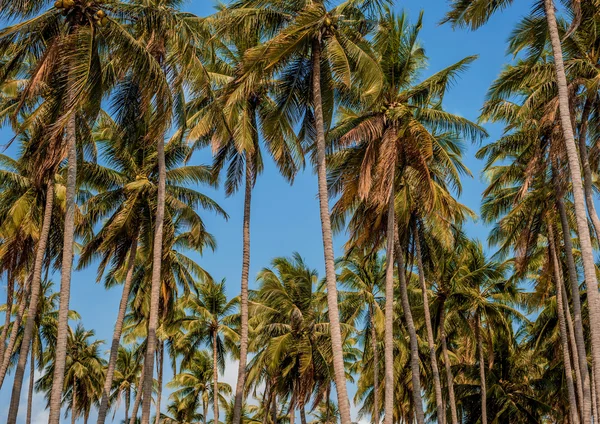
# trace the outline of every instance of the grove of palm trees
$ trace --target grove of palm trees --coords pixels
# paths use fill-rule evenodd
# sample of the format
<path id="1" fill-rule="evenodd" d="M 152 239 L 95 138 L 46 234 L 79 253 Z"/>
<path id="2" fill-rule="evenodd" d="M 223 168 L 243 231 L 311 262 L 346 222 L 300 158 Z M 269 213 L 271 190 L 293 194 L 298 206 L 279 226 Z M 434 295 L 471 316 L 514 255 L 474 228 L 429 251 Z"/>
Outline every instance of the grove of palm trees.
<path id="1" fill-rule="evenodd" d="M 600 0 L 222 0 L 0 0 L 0 421 L 10 424 L 108 423 L 137 424 L 426 424 L 598 423 L 600 419 L 600 221 L 596 202 L 600 200 Z"/>

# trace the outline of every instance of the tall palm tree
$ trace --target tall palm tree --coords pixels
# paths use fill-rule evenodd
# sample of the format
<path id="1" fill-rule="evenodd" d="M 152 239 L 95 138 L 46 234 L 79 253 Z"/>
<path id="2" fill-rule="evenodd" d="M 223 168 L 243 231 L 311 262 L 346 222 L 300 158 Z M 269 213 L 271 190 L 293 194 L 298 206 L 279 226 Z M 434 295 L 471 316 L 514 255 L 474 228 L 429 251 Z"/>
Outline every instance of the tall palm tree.
<path id="1" fill-rule="evenodd" d="M 558 106 L 564 145 L 568 161 L 570 177 L 574 202 L 576 221 L 581 250 L 588 297 L 591 305 L 595 305 L 590 310 L 592 363 L 596 378 L 600 378 L 600 310 L 598 306 L 598 282 L 595 269 L 592 244 L 588 225 L 581 170 L 571 117 L 569 88 L 564 64 L 563 53 L 553 0 L 544 0 L 543 7 L 553 54 L 558 96 Z M 501 10 L 513 1 L 505 0 L 498 2 L 490 0 L 464 1 L 457 0 L 451 3 L 452 10 L 448 13 L 446 20 L 456 25 L 468 25 L 474 29 L 484 24 L 494 12 Z M 583 423 L 587 424 L 591 422 L 591 403 L 585 399 Z M 573 5 L 578 9 L 580 1 L 572 1 Z"/>
<path id="2" fill-rule="evenodd" d="M 346 1 L 329 9 L 323 0 L 287 3 L 280 0 L 264 1 L 247 0 L 242 3 L 249 7 L 270 10 L 289 16 L 284 28 L 272 38 L 246 55 L 247 60 L 243 78 L 251 78 L 258 72 L 282 73 L 282 89 L 277 99 L 277 105 L 282 108 L 282 112 L 302 121 L 301 137 L 313 141 L 318 180 L 318 190 L 326 275 L 336 389 L 342 422 L 351 422 L 350 407 L 347 393 L 343 360 L 343 343 L 339 317 L 331 223 L 329 213 L 326 168 L 326 133 L 330 126 L 334 102 L 334 80 L 347 87 L 353 83 L 362 85 L 365 100 L 377 93 L 381 85 L 381 78 L 377 65 L 371 56 L 363 31 L 367 28 L 363 11 L 369 7 L 378 5 L 378 1 Z"/>
<path id="3" fill-rule="evenodd" d="M 129 414 L 131 403 L 131 398 L 132 390 L 138 385 L 142 366 L 138 348 L 136 345 L 129 347 L 122 346 L 119 346 L 115 367 L 114 376 L 111 389 L 110 404 L 119 407 L 122 398 L 125 404 L 124 419 L 125 424 L 129 422 Z"/>

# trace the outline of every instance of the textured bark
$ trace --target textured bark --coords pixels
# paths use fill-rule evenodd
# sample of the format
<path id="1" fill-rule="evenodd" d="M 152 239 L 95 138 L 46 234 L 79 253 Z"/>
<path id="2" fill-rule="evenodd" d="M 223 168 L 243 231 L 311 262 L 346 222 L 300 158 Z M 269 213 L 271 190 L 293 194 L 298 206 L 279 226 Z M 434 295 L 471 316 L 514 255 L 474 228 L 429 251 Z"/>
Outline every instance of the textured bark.
<path id="1" fill-rule="evenodd" d="M 374 316 L 374 308 L 372 303 L 369 307 L 370 335 L 371 341 L 371 346 L 373 357 L 373 400 L 372 423 L 374 424 L 379 423 L 380 408 L 379 391 L 379 352 L 377 346 L 378 341 L 377 338 Z"/>
<path id="2" fill-rule="evenodd" d="M 351 423 L 350 407 L 346 384 L 346 380 L 343 357 L 343 349 L 338 306 L 338 299 L 331 224 L 329 211 L 326 165 L 326 154 L 325 135 L 321 91 L 321 49 L 320 40 L 314 39 L 312 49 L 312 88 L 316 136 L 318 191 L 324 253 L 326 277 L 328 310 L 332 348 L 334 375 L 338 400 L 338 406 L 342 424 L 347 424 Z"/>
<path id="3" fill-rule="evenodd" d="M 561 43 L 555 13 L 553 0 L 544 0 L 545 9 L 549 34 L 552 46 L 558 91 L 559 109 L 565 147 L 568 160 L 579 240 L 581 247 L 581 253 L 588 295 L 592 362 L 596 377 L 600 376 L 600 310 L 598 306 L 598 285 L 593 254 L 593 249 L 587 220 L 585 203 L 579 159 L 572 126 L 569 103 L 569 96 Z M 584 411 L 583 424 L 589 424 L 591 420 L 591 396 L 585 396 L 583 402 Z"/>
<path id="4" fill-rule="evenodd" d="M 476 318 L 475 328 L 477 348 L 478 353 L 480 378 L 481 396 L 481 400 L 482 424 L 487 424 L 487 391 L 486 386 L 485 363 L 481 331 L 481 318 L 479 313 L 477 313 Z"/>
<path id="5" fill-rule="evenodd" d="M 77 171 L 76 124 L 76 116 L 73 112 L 68 121 L 66 131 L 68 158 L 67 183 L 66 190 L 66 206 L 64 226 L 60 292 L 55 363 L 50 399 L 49 424 L 59 424 L 60 420 L 61 401 L 65 372 L 67 349 L 68 327 L 68 320 L 72 271 L 74 241 Z"/>
<path id="6" fill-rule="evenodd" d="M 125 395 L 125 414 L 123 424 L 128 424 L 129 420 L 129 413 L 131 398 L 131 390 L 132 389 L 128 388 Z"/>
<path id="7" fill-rule="evenodd" d="M 207 424 L 208 418 L 207 419 L 208 411 L 208 406 L 207 401 L 206 401 L 203 396 L 202 404 L 203 402 L 203 424 Z"/>
<path id="8" fill-rule="evenodd" d="M 563 281 L 562 272 L 560 268 L 555 246 L 555 240 L 552 226 L 548 224 L 548 241 L 556 288 L 556 295 L 559 323 L 559 331 L 560 335 L 567 388 L 569 399 L 569 408 L 572 424 L 579 424 L 579 410 L 577 406 L 577 402 L 569 353 L 569 345 L 567 332 L 567 328 L 565 320 L 563 298 L 562 294 L 563 288 Z"/>
<path id="9" fill-rule="evenodd" d="M 166 171 L 164 145 L 164 139 L 160 136 L 157 142 L 158 177 L 157 204 L 155 222 L 155 231 L 153 243 L 152 273 L 150 306 L 148 326 L 147 348 L 144 363 L 144 367 L 145 371 L 143 383 L 143 392 L 141 424 L 149 424 L 152 399 L 153 373 L 153 368 L 154 360 L 157 344 L 157 330 L 159 322 L 159 312 L 160 298 L 163 233 L 165 206 Z"/>
<path id="10" fill-rule="evenodd" d="M 31 289 L 31 282 L 33 278 L 33 273 L 26 281 L 25 286 L 22 290 L 22 295 L 19 304 L 19 309 L 16 317 L 11 329 L 8 345 L 6 348 L 0 369 L 0 389 L 3 385 L 4 379 L 6 375 L 15 346 L 17 337 L 25 311 L 27 307 Z"/>
<path id="11" fill-rule="evenodd" d="M 240 316 L 241 320 L 240 327 L 240 354 L 236 387 L 233 420 L 233 424 L 240 424 L 246 376 L 246 369 L 248 345 L 248 289 L 250 258 L 250 228 L 251 206 L 251 200 L 254 178 L 252 170 L 252 156 L 248 151 L 246 154 L 246 174 L 244 204 L 243 225 L 243 241 L 242 264 L 241 289 L 240 298 Z M 254 118 L 254 127 L 256 130 L 256 123 Z"/>
<path id="12" fill-rule="evenodd" d="M 7 287 L 7 296 L 6 305 L 5 320 L 4 325 L 2 331 L 0 335 L 0 359 L 4 358 L 4 354 L 6 347 L 6 339 L 8 334 L 8 330 L 10 326 L 11 316 L 13 307 L 14 287 L 15 280 L 11 271 L 8 271 L 7 280 L 8 280 Z"/>
<path id="13" fill-rule="evenodd" d="M 385 291 L 385 329 L 384 350 L 385 380 L 384 403 L 384 424 L 393 424 L 394 398 L 394 337 L 393 333 L 394 317 L 394 245 L 395 223 L 395 216 L 394 191 L 392 186 L 389 194 L 387 216 L 387 235 L 386 258 Z M 394 181 L 394 172 L 392 169 L 392 174 L 391 181 Z"/>
<path id="14" fill-rule="evenodd" d="M 303 405 L 300 409 L 300 412 L 301 424 L 307 424 L 307 422 L 305 408 Z"/>
<path id="15" fill-rule="evenodd" d="M 159 344 L 159 349 L 157 353 L 157 363 L 158 373 L 157 377 L 158 389 L 156 401 L 156 411 L 155 424 L 160 424 L 160 415 L 163 381 L 164 359 L 164 339 Z"/>
<path id="16" fill-rule="evenodd" d="M 141 403 L 143 395 L 143 385 L 145 374 L 145 367 L 142 367 L 142 369 L 135 398 L 134 399 L 134 403 L 132 409 L 132 414 L 128 424 L 136 424 L 136 420 L 138 412 L 139 407 Z"/>
<path id="17" fill-rule="evenodd" d="M 278 419 L 277 399 L 277 395 L 276 392 L 274 392 L 271 407 L 271 411 L 272 421 L 274 424 L 277 423 Z"/>
<path id="18" fill-rule="evenodd" d="M 217 334 L 216 330 L 213 330 L 212 339 L 213 361 L 213 409 L 214 421 L 216 424 L 219 420 L 219 408 L 218 403 L 219 398 L 218 383 L 218 361 L 217 338 Z"/>
<path id="19" fill-rule="evenodd" d="M 127 271 L 121 297 L 117 319 L 113 334 L 109 359 L 103 391 L 98 413 L 97 424 L 104 424 L 108 410 L 108 405 L 114 374 L 123 326 L 124 317 L 125 318 L 134 271 L 135 265 L 135 259 L 137 251 L 137 234 L 133 240 L 130 249 L 127 266 Z"/>
<path id="20" fill-rule="evenodd" d="M 38 244 L 35 255 L 33 274 L 31 285 L 31 293 L 26 323 L 25 323 L 13 385 L 7 423 L 12 424 L 16 423 L 19 408 L 22 385 L 30 347 L 34 336 L 35 323 L 41 290 L 41 277 L 43 262 L 50 231 L 52 218 L 52 213 L 54 201 L 54 186 L 53 182 L 49 182 L 46 189 L 46 197 L 43 220 Z"/>
<path id="21" fill-rule="evenodd" d="M 36 345 L 34 340 L 33 347 L 31 350 L 30 367 L 29 383 L 28 394 L 27 407 L 26 420 L 26 424 L 31 424 L 32 416 L 32 408 L 33 396 L 35 377 L 35 347 Z"/>
<path id="22" fill-rule="evenodd" d="M 72 395 L 71 416 L 71 424 L 75 424 L 76 422 L 76 410 L 77 406 L 76 385 L 76 378 L 74 378 L 73 383 Z"/>
<path id="23" fill-rule="evenodd" d="M 573 308 L 573 319 L 575 338 L 577 350 L 577 355 L 579 359 L 579 378 L 582 384 L 583 396 L 580 400 L 581 420 L 586 424 L 585 419 L 586 416 L 585 409 L 591 407 L 591 389 L 587 358 L 585 338 L 583 329 L 581 303 L 579 285 L 576 265 L 573 253 L 573 247 L 571 237 L 571 231 L 562 195 L 558 187 L 557 180 L 554 179 L 556 199 L 556 205 L 559 212 L 563 236 L 564 248 L 571 291 L 571 296 Z"/>
<path id="24" fill-rule="evenodd" d="M 424 315 L 426 327 L 426 332 L 434 382 L 434 386 L 437 414 L 439 424 L 444 424 L 445 420 L 445 411 L 443 405 L 441 382 L 440 378 L 435 345 L 428 298 L 428 291 L 424 275 L 424 271 L 420 241 L 417 225 L 415 220 L 413 220 L 413 235 L 415 242 L 417 261 L 418 276 L 422 292 L 424 308 Z"/>
<path id="25" fill-rule="evenodd" d="M 418 346 L 418 341 L 409 301 L 406 281 L 404 260 L 398 236 L 397 235 L 398 231 L 395 231 L 395 243 L 396 257 L 399 278 L 401 299 L 404 315 L 409 336 L 411 361 L 412 391 L 414 407 L 414 413 L 417 424 L 424 424 L 425 420 L 421 395 L 420 372 L 420 368 Z"/>
<path id="26" fill-rule="evenodd" d="M 440 340 L 443 354 L 447 380 L 448 390 L 448 401 L 450 405 L 452 424 L 458 424 L 458 417 L 454 389 L 454 379 L 448 353 L 446 336 L 445 325 L 446 316 L 445 305 L 442 304 L 440 316 Z"/>

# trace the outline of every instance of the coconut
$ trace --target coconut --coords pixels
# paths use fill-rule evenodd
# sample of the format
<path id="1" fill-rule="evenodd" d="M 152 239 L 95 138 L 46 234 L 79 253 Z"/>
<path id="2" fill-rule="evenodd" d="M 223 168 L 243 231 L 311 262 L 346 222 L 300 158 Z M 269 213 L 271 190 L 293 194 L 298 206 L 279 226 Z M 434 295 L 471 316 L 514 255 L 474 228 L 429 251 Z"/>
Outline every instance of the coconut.
<path id="1" fill-rule="evenodd" d="M 102 18 L 106 16 L 105 12 L 103 10 L 99 10 L 96 12 L 96 16 L 98 16 L 98 18 Z"/>
<path id="2" fill-rule="evenodd" d="M 107 25 L 108 21 L 108 18 L 104 16 L 104 17 L 101 18 L 99 22 L 100 24 L 100 26 L 104 26 Z"/>
<path id="3" fill-rule="evenodd" d="M 54 7 L 58 9 L 63 8 L 63 0 L 57 0 L 56 2 L 55 0 Z"/>

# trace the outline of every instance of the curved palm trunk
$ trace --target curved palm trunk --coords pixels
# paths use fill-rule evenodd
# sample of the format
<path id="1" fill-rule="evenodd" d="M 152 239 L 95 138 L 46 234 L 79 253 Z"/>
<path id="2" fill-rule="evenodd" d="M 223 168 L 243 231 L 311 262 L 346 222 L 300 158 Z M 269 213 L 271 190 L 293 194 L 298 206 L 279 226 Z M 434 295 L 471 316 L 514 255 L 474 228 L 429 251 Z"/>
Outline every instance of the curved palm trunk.
<path id="1" fill-rule="evenodd" d="M 445 325 L 446 316 L 445 305 L 442 304 L 440 316 L 440 338 L 446 373 L 448 389 L 448 400 L 450 405 L 452 424 L 458 424 L 458 417 L 454 389 L 454 379 L 451 367 L 451 365 L 448 353 L 446 336 Z"/>
<path id="2" fill-rule="evenodd" d="M 233 424 L 240 424 L 246 376 L 246 369 L 248 345 L 248 289 L 250 258 L 250 228 L 251 200 L 253 184 L 252 159 L 252 155 L 246 152 L 246 173 L 243 222 L 243 246 L 242 269 L 241 283 L 240 306 L 241 323 L 240 324 L 240 354 L 236 387 L 233 420 Z M 254 118 L 254 128 L 256 128 L 256 123 Z"/>
<path id="3" fill-rule="evenodd" d="M 8 271 L 7 280 L 8 280 L 7 291 L 6 309 L 5 316 L 5 322 L 2 331 L 0 335 L 0 358 L 3 358 L 6 347 L 6 339 L 8 335 L 8 331 L 10 324 L 12 311 L 14 292 L 14 283 L 15 283 L 12 271 Z"/>
<path id="4" fill-rule="evenodd" d="M 21 328 L 21 324 L 29 299 L 31 288 L 31 284 L 33 277 L 33 273 L 27 278 L 25 286 L 22 290 L 22 295 L 19 304 L 19 309 L 16 317 L 11 329 L 11 333 L 9 337 L 9 342 L 2 359 L 2 364 L 0 368 L 0 388 L 2 387 L 8 368 L 10 364 L 10 360 L 14 350 L 19 329 Z"/>
<path id="5" fill-rule="evenodd" d="M 31 296 L 24 330 L 19 353 L 19 357 L 15 373 L 7 422 L 9 424 L 15 424 L 17 419 L 23 380 L 30 347 L 32 342 L 39 300 L 41 289 L 41 277 L 43 262 L 50 231 L 53 205 L 54 199 L 54 185 L 52 181 L 47 184 L 43 221 L 38 244 L 35 255 L 33 274 L 31 285 Z M 22 302 L 25 303 L 25 297 Z"/>
<path id="6" fill-rule="evenodd" d="M 375 325 L 373 304 L 369 304 L 369 317 L 370 327 L 371 347 L 373 355 L 373 400 L 372 423 L 375 424 L 379 422 L 380 401 L 379 400 L 379 352 L 377 346 L 377 337 Z"/>
<path id="7" fill-rule="evenodd" d="M 549 246 L 557 293 L 556 294 L 559 322 L 559 330 L 563 354 L 563 361 L 565 370 L 565 374 L 569 399 L 569 406 L 572 423 L 579 424 L 579 417 L 572 370 L 569 352 L 569 345 L 565 320 L 563 298 L 562 294 L 563 290 L 563 282 L 562 273 L 559 267 L 558 258 L 555 247 L 555 241 L 552 226 L 548 224 L 548 230 Z"/>
<path id="8" fill-rule="evenodd" d="M 318 190 L 326 275 L 328 312 L 330 325 L 334 374 L 340 417 L 343 424 L 351 423 L 350 406 L 347 391 L 343 355 L 343 347 L 339 316 L 332 232 L 329 212 L 326 167 L 326 152 L 321 90 L 321 46 L 319 40 L 315 39 L 312 46 L 312 87 L 316 132 Z"/>
<path id="9" fill-rule="evenodd" d="M 207 424 L 208 405 L 206 399 L 205 400 L 203 395 L 203 424 Z"/>
<path id="10" fill-rule="evenodd" d="M 135 259 L 137 251 L 137 233 L 132 242 L 130 249 L 127 266 L 127 271 L 119 307 L 117 319 L 114 330 L 106 376 L 99 408 L 97 424 L 104 424 L 108 410 L 108 405 L 114 374 L 123 325 L 124 318 L 126 313 L 135 266 Z"/>
<path id="11" fill-rule="evenodd" d="M 410 307 L 407 288 L 404 261 L 403 255 L 401 249 L 397 230 L 395 230 L 395 243 L 396 257 L 399 278 L 401 299 L 409 337 L 411 356 L 412 395 L 413 395 L 414 412 L 415 418 L 418 424 L 424 424 L 425 420 L 421 395 L 419 354 L 418 349 L 418 341 L 415 327 Z"/>
<path id="12" fill-rule="evenodd" d="M 66 206 L 64 228 L 60 292 L 55 364 L 50 399 L 49 424 L 59 424 L 62 394 L 66 362 L 68 330 L 68 319 L 73 256 L 75 221 L 77 165 L 76 130 L 76 114 L 72 113 L 67 124 L 66 134 L 68 153 L 68 162 L 66 196 Z"/>
<path id="13" fill-rule="evenodd" d="M 217 331 L 213 330 L 212 338 L 213 360 L 213 408 L 214 422 L 215 424 L 219 423 L 219 409 L 218 402 L 219 398 L 218 381 L 218 361 L 217 338 Z"/>
<path id="14" fill-rule="evenodd" d="M 148 326 L 147 348 L 144 363 L 145 373 L 143 383 L 142 415 L 141 424 L 149 424 L 152 399 L 153 373 L 153 368 L 155 353 L 157 345 L 157 332 L 159 317 L 159 311 L 161 280 L 162 250 L 163 240 L 163 232 L 165 208 L 166 167 L 165 162 L 164 139 L 160 135 L 157 144 L 158 174 L 158 182 L 157 205 L 155 223 L 155 231 L 153 243 L 153 257 L 151 291 L 150 308 Z"/>
<path id="15" fill-rule="evenodd" d="M 480 386 L 481 390 L 481 402 L 482 424 L 487 424 L 487 391 L 486 386 L 485 363 L 481 331 L 481 317 L 478 311 L 476 315 L 475 332 L 476 338 L 477 348 L 479 359 Z"/>
<path id="16" fill-rule="evenodd" d="M 440 424 L 444 424 L 445 420 L 445 411 L 443 405 L 441 382 L 439 372 L 436 354 L 434 338 L 429 307 L 427 288 L 424 273 L 420 240 L 415 219 L 413 221 L 413 235 L 415 242 L 417 260 L 418 276 L 422 293 L 424 305 L 424 315 L 426 327 L 427 338 L 433 377 L 438 421 Z"/>
<path id="17" fill-rule="evenodd" d="M 586 424 L 586 415 L 585 410 L 591 408 L 591 389 L 587 358 L 585 338 L 583 329 L 581 305 L 580 292 L 576 265 L 573 253 L 573 247 L 571 237 L 571 232 L 565 207 L 556 179 L 554 179 L 556 197 L 555 202 L 560 216 L 567 267 L 571 289 L 571 296 L 573 307 L 574 331 L 577 353 L 579 360 L 579 379 L 582 385 L 583 395 L 580 401 L 580 407 L 582 411 L 581 416 L 582 421 Z"/>
<path id="18" fill-rule="evenodd" d="M 555 15 L 554 4 L 552 0 L 544 0 L 545 9 L 549 34 L 552 46 L 558 90 L 559 108 L 564 140 L 569 166 L 578 232 L 581 248 L 581 252 L 589 302 L 590 336 L 591 340 L 592 362 L 596 377 L 600 376 L 600 309 L 598 305 L 598 285 L 593 254 L 593 249 L 587 221 L 586 210 L 579 159 L 572 126 L 569 105 L 569 96 L 560 38 Z M 590 397 L 584 397 L 584 409 L 583 424 L 589 424 L 591 420 L 591 406 Z"/>
<path id="19" fill-rule="evenodd" d="M 142 369 L 135 398 L 134 399 L 134 403 L 132 409 L 132 414 L 128 424 L 136 424 L 136 420 L 138 412 L 139 407 L 141 403 L 143 395 L 143 388 L 145 373 L 145 367 L 142 367 Z"/>
<path id="20" fill-rule="evenodd" d="M 305 407 L 303 404 L 300 408 L 300 412 L 301 424 L 307 424 L 306 414 Z"/>
<path id="21" fill-rule="evenodd" d="M 384 352 L 385 374 L 384 409 L 384 424 L 393 424 L 394 396 L 394 339 L 393 335 L 394 313 L 394 250 L 395 216 L 394 191 L 392 186 L 389 194 L 387 216 L 387 235 L 386 258 L 385 293 L 385 329 Z M 392 174 L 391 181 L 394 181 L 394 172 L 392 169 Z"/>
<path id="22" fill-rule="evenodd" d="M 29 385 L 28 392 L 27 409 L 26 420 L 26 424 L 31 424 L 32 414 L 32 408 L 33 396 L 35 377 L 35 348 L 36 344 L 34 340 L 33 347 L 31 350 L 30 366 Z"/>
<path id="23" fill-rule="evenodd" d="M 159 424 L 160 420 L 160 413 L 162 393 L 163 380 L 164 360 L 164 340 L 161 340 L 159 344 L 159 349 L 157 353 L 157 363 L 158 373 L 157 377 L 158 389 L 156 403 L 156 411 L 155 424 Z"/>

